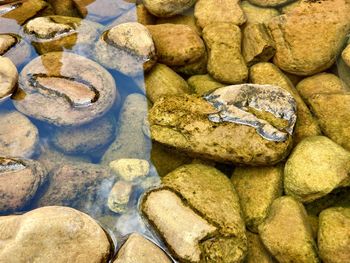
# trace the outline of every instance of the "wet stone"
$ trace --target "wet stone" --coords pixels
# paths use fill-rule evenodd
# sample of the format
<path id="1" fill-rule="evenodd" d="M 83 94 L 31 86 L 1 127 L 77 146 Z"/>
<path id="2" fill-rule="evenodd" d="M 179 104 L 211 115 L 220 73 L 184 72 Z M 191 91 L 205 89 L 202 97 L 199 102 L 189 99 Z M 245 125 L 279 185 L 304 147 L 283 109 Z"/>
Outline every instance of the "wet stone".
<path id="1" fill-rule="evenodd" d="M 149 12 L 158 17 L 170 17 L 175 15 L 180 14 L 192 6 L 197 1 L 195 0 L 159 0 L 153 1 L 155 0 L 144 0 L 143 3 Z"/>
<path id="2" fill-rule="evenodd" d="M 52 262 L 53 260 L 58 263 L 73 262 L 92 262 L 107 263 L 110 256 L 110 250 L 111 246 L 107 236 L 102 228 L 89 216 L 83 213 L 68 207 L 51 206 L 33 210 L 22 215 L 0 217 L 0 241 L 4 245 L 0 247 L 0 262 L 26 263 L 35 256 L 35 262 L 39 263 Z"/>
<path id="3" fill-rule="evenodd" d="M 133 76 L 134 75 L 142 74 L 143 70 L 147 71 L 151 69 L 156 62 L 155 46 L 151 34 L 145 26 L 136 22 L 129 22 L 117 25 L 102 34 L 95 48 L 95 55 L 97 60 L 106 67 L 119 71 L 124 74 Z M 118 57 L 118 59 L 114 58 Z"/>
<path id="4" fill-rule="evenodd" d="M 109 164 L 109 165 L 112 170 L 122 179 L 128 181 L 132 181 L 137 180 L 137 179 L 146 177 L 149 174 L 150 170 L 150 165 L 148 161 L 147 160 L 139 159 L 121 159 L 113 161 Z"/>
<path id="5" fill-rule="evenodd" d="M 290 195 L 302 202 L 310 202 L 320 198 L 328 194 L 338 187 L 346 186 L 350 186 L 349 170 L 350 172 L 350 153 L 326 137 L 323 136 L 307 137 L 296 146 L 286 162 L 284 174 L 284 187 L 286 194 Z"/>
<path id="6" fill-rule="evenodd" d="M 1 56 L 9 58 L 14 64 L 18 66 L 22 64 L 28 60 L 31 55 L 32 49 L 28 43 L 22 39 L 19 35 L 13 34 L 0 34 L 0 54 Z"/>
<path id="7" fill-rule="evenodd" d="M 133 186 L 131 183 L 122 181 L 117 181 L 119 182 L 115 183 L 109 194 L 108 201 L 108 206 L 110 210 L 116 213 L 121 213 L 125 212 L 130 199 L 130 194 L 131 196 Z"/>
<path id="8" fill-rule="evenodd" d="M 17 84 L 18 76 L 17 68 L 16 67 L 10 59 L 3 57 L 0 56 L 0 62 L 1 66 L 0 71 L 0 101 L 6 97 L 12 94 Z"/>
<path id="9" fill-rule="evenodd" d="M 3 156 L 9 156 L 29 158 L 34 154 L 39 140 L 39 134 L 38 130 L 34 124 L 26 117 L 20 113 L 15 111 L 9 112 L 5 111 L 0 113 L 0 151 Z"/>
<path id="10" fill-rule="evenodd" d="M 63 16 L 78 17 L 79 17 L 78 13 L 74 5 L 74 4 L 73 0 L 58 0 L 60 1 L 54 0 L 48 0 L 48 1 L 52 7 L 55 14 Z"/>
<path id="11" fill-rule="evenodd" d="M 196 75 L 191 77 L 187 80 L 189 87 L 193 90 L 195 94 L 202 95 L 204 95 L 217 89 L 225 86 L 226 85 L 219 82 L 214 79 L 208 74 L 204 75 Z"/>
<path id="12" fill-rule="evenodd" d="M 16 108 L 23 113 L 37 119 L 59 126 L 81 125 L 91 121 L 101 116 L 107 112 L 114 103 L 118 95 L 114 79 L 106 70 L 96 63 L 83 57 L 71 53 L 53 52 L 41 56 L 33 60 L 25 66 L 20 75 L 19 86 L 25 94 L 24 98 L 14 102 Z"/>
<path id="13" fill-rule="evenodd" d="M 19 211 L 27 205 L 33 198 L 46 179 L 46 171 L 37 161 L 14 158 L 0 157 L 0 214 Z M 0 241 L 1 239 L 1 233 L 0 235 Z M 1 258 L 1 252 L 0 254 L 0 260 Z"/>
<path id="14" fill-rule="evenodd" d="M 266 7 L 276 7 L 285 5 L 291 2 L 295 1 L 296 0 L 247 0 L 251 3 L 257 6 Z"/>
<path id="15" fill-rule="evenodd" d="M 3 34 L 5 35 L 0 35 L 0 55 L 2 55 L 6 52 L 13 46 L 15 45 L 17 41 L 16 38 L 10 35 L 7 35 Z"/>

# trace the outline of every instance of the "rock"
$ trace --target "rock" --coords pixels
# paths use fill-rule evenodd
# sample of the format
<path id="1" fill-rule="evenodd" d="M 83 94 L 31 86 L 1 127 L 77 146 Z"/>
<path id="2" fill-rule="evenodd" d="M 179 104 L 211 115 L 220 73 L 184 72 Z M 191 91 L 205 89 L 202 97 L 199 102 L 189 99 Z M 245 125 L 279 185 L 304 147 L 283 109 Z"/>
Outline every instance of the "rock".
<path id="1" fill-rule="evenodd" d="M 206 262 L 241 262 L 246 255 L 247 247 L 244 224 L 240 214 L 240 209 L 238 197 L 228 178 L 223 174 L 214 168 L 199 164 L 192 164 L 180 167 L 163 178 L 163 183 L 164 187 L 149 192 L 142 201 L 142 211 L 156 228 L 174 253 L 174 256 L 181 261 L 199 262 L 205 258 Z"/>
<path id="2" fill-rule="evenodd" d="M 106 67 L 112 69 L 119 71 L 124 74 L 132 76 L 143 74 L 143 70 L 147 71 L 151 69 L 156 62 L 156 56 L 155 45 L 148 29 L 142 24 L 135 22 L 129 22 L 117 25 L 103 33 L 100 38 L 95 48 L 95 54 L 96 60 Z M 114 58 L 118 57 L 118 59 Z"/>
<path id="3" fill-rule="evenodd" d="M 115 125 L 115 121 L 112 117 L 108 116 L 82 126 L 72 127 L 67 127 L 55 130 L 54 132 L 52 141 L 55 146 L 64 152 L 69 153 L 77 153 L 88 154 L 95 153 L 101 150 L 114 139 Z"/>
<path id="4" fill-rule="evenodd" d="M 61 1 L 53 0 L 48 0 L 53 9 L 55 14 L 63 16 L 78 17 L 79 17 L 77 10 L 74 5 L 74 4 L 73 0 L 59 0 Z"/>
<path id="5" fill-rule="evenodd" d="M 257 6 L 266 7 L 276 7 L 285 5 L 291 2 L 296 1 L 294 0 L 247 0 L 252 4 L 253 4 Z"/>
<path id="6" fill-rule="evenodd" d="M 147 9 L 144 5 L 145 4 L 139 4 L 136 6 L 137 22 L 138 22 L 144 25 L 151 25 L 156 23 L 156 17 L 155 17 L 150 13 L 149 13 Z"/>
<path id="7" fill-rule="evenodd" d="M 35 125 L 31 123 L 29 119 L 20 113 L 16 111 L 2 111 L 0 114 L 0 151 L 2 156 L 8 156 L 21 157 L 28 158 L 32 156 L 36 149 L 39 139 L 39 134 L 38 130 Z"/>
<path id="8" fill-rule="evenodd" d="M 270 63 L 258 63 L 251 67 L 250 70 L 249 78 L 252 83 L 259 84 L 266 84 L 275 85 L 280 87 L 292 94 L 297 103 L 297 123 L 296 121 L 294 140 L 295 144 L 299 142 L 304 138 L 311 136 L 315 136 L 320 134 L 321 132 L 317 122 L 313 117 L 310 111 L 298 93 L 294 86 L 291 82 L 274 64 Z"/>
<path id="9" fill-rule="evenodd" d="M 17 84 L 18 76 L 17 68 L 16 67 L 10 59 L 5 57 L 0 56 L 0 61 L 1 65 L 0 72 L 0 100 L 1 100 L 8 96 L 12 94 Z"/>
<path id="10" fill-rule="evenodd" d="M 323 94 L 316 94 L 309 98 L 310 107 L 320 125 L 322 132 L 332 140 L 346 149 L 350 151 L 350 120 L 348 117 L 350 110 L 350 92 L 343 93 Z"/>
<path id="11" fill-rule="evenodd" d="M 169 66 L 182 66 L 196 62 L 204 57 L 206 52 L 205 46 L 202 40 L 196 32 L 191 27 L 186 25 L 166 24 L 162 24 L 158 25 L 151 25 L 147 26 L 151 33 L 155 44 L 158 58 L 158 61 Z"/>
<path id="12" fill-rule="evenodd" d="M 69 163 L 60 165 L 50 172 L 50 182 L 46 191 L 40 199 L 37 206 L 61 205 L 73 207 L 82 210 L 87 209 L 89 202 L 96 202 L 99 196 L 99 191 L 103 191 L 103 182 L 112 182 L 113 178 L 109 170 L 101 166 L 87 163 L 79 163 L 71 164 Z M 108 192 L 100 194 L 106 194 L 107 198 Z"/>
<path id="13" fill-rule="evenodd" d="M 320 73 L 313 76 L 304 79 L 300 81 L 296 87 L 299 93 L 305 102 L 309 105 L 309 98 L 316 94 L 327 94 L 340 93 L 344 93 L 350 89 L 346 85 L 340 78 L 333 74 L 327 73 Z"/>
<path id="14" fill-rule="evenodd" d="M 134 233 L 129 236 L 127 240 L 122 246 L 118 252 L 117 257 L 112 263 L 136 263 L 134 262 L 143 263 L 170 263 L 172 262 L 168 256 L 155 244 L 149 240 L 137 233 Z"/>
<path id="15" fill-rule="evenodd" d="M 215 23 L 204 28 L 203 33 L 203 37 L 208 49 L 209 55 L 208 64 L 207 68 L 210 75 L 219 82 L 231 84 L 244 83 L 248 77 L 248 70 L 241 52 L 241 33 L 239 27 L 228 23 Z"/>
<path id="16" fill-rule="evenodd" d="M 320 215 L 320 224 L 318 235 L 318 244 L 320 256 L 324 263 L 345 263 L 349 260 L 350 256 L 350 208 L 335 207 L 324 210 Z"/>
<path id="17" fill-rule="evenodd" d="M 236 167 L 232 176 L 231 180 L 237 192 L 239 197 L 247 228 L 251 231 L 257 233 L 258 231 L 258 226 L 263 223 L 269 211 L 271 205 L 274 200 L 282 195 L 283 189 L 282 183 L 283 175 L 283 166 L 279 165 L 274 167 L 261 167 L 257 168 L 253 167 Z"/>
<path id="18" fill-rule="evenodd" d="M 139 4 L 124 12 L 114 20 L 110 23 L 109 23 L 107 27 L 111 28 L 120 24 L 130 22 L 137 22 L 144 25 L 152 25 L 156 23 L 156 17 L 155 17 L 151 14 L 150 14 L 143 4 Z"/>
<path id="19" fill-rule="evenodd" d="M 119 160 L 112 161 L 109 165 L 112 170 L 122 179 L 126 181 L 132 181 L 145 177 L 149 174 L 150 170 L 150 165 L 148 161 L 143 159 L 117 159 Z"/>
<path id="20" fill-rule="evenodd" d="M 185 94 L 189 94 L 190 90 L 187 83 L 184 79 L 171 69 L 165 65 L 161 64 L 157 64 L 145 77 L 145 82 L 147 97 L 154 103 L 159 97 L 164 96 L 180 95 Z"/>
<path id="21" fill-rule="evenodd" d="M 0 34 L 0 56 L 6 57 L 10 59 L 14 64 L 18 66 L 23 64 L 27 62 L 29 57 L 31 57 L 32 49 L 28 43 L 22 39 L 19 35 L 15 34 Z"/>
<path id="22" fill-rule="evenodd" d="M 285 141 L 275 141 L 265 139 L 256 132 L 255 128 L 246 125 L 231 122 L 231 118 L 227 116 L 227 121 L 221 122 L 216 109 L 202 98 L 187 95 L 161 98 L 155 103 L 149 114 L 149 120 L 153 140 L 168 146 L 187 153 L 207 159 L 211 159 L 220 162 L 254 165 L 267 165 L 276 163 L 284 159 L 288 153 L 292 142 L 290 136 L 276 131 L 281 137 L 280 139 Z M 240 89 L 245 85 L 227 87 Z M 234 141 L 228 138 L 236 138 Z M 258 89 L 263 86 L 256 86 Z M 267 117 L 259 116 L 263 119 Z M 275 136 L 271 134 L 271 138 Z"/>
<path id="23" fill-rule="evenodd" d="M 118 181 L 119 182 L 115 183 L 109 194 L 108 201 L 108 206 L 110 210 L 116 213 L 121 213 L 125 212 L 130 199 L 130 194 L 131 196 L 133 186 L 130 182 Z"/>
<path id="24" fill-rule="evenodd" d="M 248 1 L 245 0 L 240 3 L 240 5 L 247 19 L 246 25 L 250 24 L 254 24 L 259 23 L 257 24 L 264 23 L 266 26 L 270 20 L 274 17 L 279 15 L 280 13 L 277 9 L 271 8 L 266 8 L 253 5 Z"/>
<path id="25" fill-rule="evenodd" d="M 205 54 L 202 58 L 197 61 L 193 63 L 182 66 L 176 66 L 172 67 L 173 70 L 180 74 L 182 74 L 188 76 L 203 74 L 206 74 L 207 72 L 208 55 L 206 51 Z"/>
<path id="26" fill-rule="evenodd" d="M 19 86 L 25 94 L 23 99 L 14 101 L 15 107 L 21 112 L 34 118 L 59 126 L 64 126 L 81 125 L 89 122 L 105 114 L 111 107 L 117 98 L 119 98 L 114 79 L 108 71 L 95 62 L 84 57 L 70 53 L 56 52 L 51 52 L 36 58 L 24 67 L 20 75 Z"/>
<path id="27" fill-rule="evenodd" d="M 118 159 L 129 158 L 144 159 L 148 160 L 150 152 L 150 141 L 144 133 L 143 129 L 145 124 L 144 121 L 147 115 L 147 100 L 143 95 L 134 93 L 136 94 L 131 94 L 126 98 L 118 119 L 118 124 L 116 130 L 117 136 L 103 156 L 101 163 L 108 166 L 110 162 Z"/>
<path id="28" fill-rule="evenodd" d="M 38 190 L 46 180 L 46 172 L 37 161 L 5 157 L 0 157 L 0 214 L 12 212 L 21 210 L 24 207 L 31 201 L 36 194 Z M 1 258 L 1 251 L 0 253 L 0 260 Z M 0 235 L 0 241 L 1 239 L 1 233 Z"/>
<path id="29" fill-rule="evenodd" d="M 302 202 L 310 202 L 328 194 L 336 188 L 343 186 L 350 185 L 350 179 L 349 175 L 350 167 L 350 153 L 326 137 L 322 136 L 308 137 L 302 141 L 296 146 L 286 162 L 284 174 L 284 187 L 287 194 L 294 197 Z"/>
<path id="30" fill-rule="evenodd" d="M 33 260 L 38 263 L 55 262 L 59 263 L 72 262 L 90 262 L 107 263 L 110 256 L 110 250 L 111 246 L 107 237 L 103 230 L 92 218 L 85 214 L 71 208 L 65 207 L 52 206 L 36 209 L 21 215 L 0 217 L 0 238 L 2 245 L 0 249 L 0 262 L 19 263 L 24 263 Z"/>
<path id="31" fill-rule="evenodd" d="M 269 23 L 269 28 L 276 45 L 276 54 L 274 58 L 274 62 L 278 67 L 287 72 L 298 75 L 306 76 L 318 73 L 328 68 L 334 63 L 337 56 L 340 52 L 349 30 L 349 20 L 347 15 L 350 8 L 348 3 L 344 0 L 336 0 L 334 1 L 325 1 L 317 2 L 303 1 L 290 12 L 272 19 Z M 315 36 L 310 39 L 310 35 Z"/>
<path id="32" fill-rule="evenodd" d="M 294 8 L 298 6 L 300 2 L 303 2 L 299 0 L 298 1 L 290 2 L 288 4 L 281 7 L 280 8 L 281 13 L 284 14 L 291 12 L 295 9 Z"/>
<path id="33" fill-rule="evenodd" d="M 195 94 L 201 95 L 205 95 L 205 94 L 214 90 L 218 88 L 223 87 L 226 85 L 219 82 L 218 82 L 214 79 L 208 74 L 204 75 L 197 75 L 190 77 L 187 81 L 188 84 L 191 89 L 192 90 L 193 90 Z"/>
<path id="34" fill-rule="evenodd" d="M 266 62 L 270 60 L 274 56 L 275 52 L 275 45 L 270 36 L 265 25 L 263 24 L 252 24 L 244 26 L 243 32 L 242 53 L 248 67 L 258 62 Z"/>
<path id="35" fill-rule="evenodd" d="M 295 262 L 306 262 L 310 263 L 315 262 L 320 262 L 317 255 L 315 243 L 312 236 L 312 231 L 307 219 L 307 215 L 303 205 L 291 197 L 280 197 L 273 202 L 269 214 L 264 223 L 259 226 L 259 231 L 260 237 L 264 245 L 268 250 L 280 263 Z"/>
<path id="36" fill-rule="evenodd" d="M 247 231 L 246 233 L 248 242 L 248 253 L 246 258 L 244 262 L 249 263 L 275 263 L 275 261 L 266 249 L 262 243 L 260 239 L 259 235 Z"/>
<path id="37" fill-rule="evenodd" d="M 197 24 L 200 28 L 204 28 L 210 24 L 225 23 L 231 23 L 237 25 L 241 25 L 245 23 L 246 19 L 245 15 L 243 11 L 239 5 L 239 0 L 221 0 L 219 5 L 216 0 L 198 0 L 195 6 L 194 14 L 197 22 Z"/>
<path id="38" fill-rule="evenodd" d="M 183 12 L 191 7 L 197 1 L 195 0 L 156 0 L 158 1 L 150 0 L 144 0 L 143 3 L 149 12 L 158 17 L 170 17 L 179 14 L 183 13 Z"/>
<path id="39" fill-rule="evenodd" d="M 92 48 L 92 44 L 97 38 L 102 27 L 101 25 L 75 17 L 55 16 L 47 16 L 45 17 L 38 17 L 28 21 L 24 26 L 23 30 L 26 36 L 31 42 L 39 54 L 44 54 L 49 52 L 71 50 L 82 55 L 86 55 L 89 54 Z"/>
<path id="40" fill-rule="evenodd" d="M 350 45 L 347 45 L 347 46 L 343 51 L 341 55 L 342 59 L 343 59 L 347 66 L 350 66 Z"/>

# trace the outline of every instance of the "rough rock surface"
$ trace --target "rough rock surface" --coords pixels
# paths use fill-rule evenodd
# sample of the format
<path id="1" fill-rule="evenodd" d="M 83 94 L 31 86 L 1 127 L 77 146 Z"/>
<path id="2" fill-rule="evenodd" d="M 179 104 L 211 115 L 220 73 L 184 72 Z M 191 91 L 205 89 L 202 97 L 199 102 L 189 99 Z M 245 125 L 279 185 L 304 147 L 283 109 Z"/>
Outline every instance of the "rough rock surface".
<path id="1" fill-rule="evenodd" d="M 0 100 L 11 94 L 14 90 L 18 80 L 18 74 L 16 66 L 13 63 L 9 58 L 7 58 L 0 56 L 0 62 L 1 66 L 0 71 Z"/>
<path id="2" fill-rule="evenodd" d="M 248 1 L 257 6 L 266 7 L 276 7 L 285 5 L 291 2 L 296 1 L 294 0 L 248 0 Z"/>
<path id="3" fill-rule="evenodd" d="M 216 89 L 224 86 L 226 85 L 219 82 L 214 79 L 208 74 L 204 75 L 197 75 L 190 77 L 187 81 L 190 87 L 194 92 L 195 93 L 199 95 L 203 95 Z"/>
<path id="4" fill-rule="evenodd" d="M 274 263 L 276 262 L 269 253 L 264 246 L 261 241 L 259 235 L 247 231 L 246 233 L 248 241 L 248 252 L 247 256 L 245 260 L 246 263 Z"/>
<path id="5" fill-rule="evenodd" d="M 240 5 L 245 14 L 247 18 L 247 20 L 246 25 L 251 24 L 262 23 L 267 25 L 270 20 L 274 17 L 279 15 L 280 13 L 277 9 L 260 7 L 252 4 L 249 1 L 245 0 L 241 1 Z"/>
<path id="6" fill-rule="evenodd" d="M 180 14 L 192 6 L 196 1 L 197 0 L 144 0 L 143 3 L 149 12 L 158 17 L 170 17 L 175 15 Z"/>

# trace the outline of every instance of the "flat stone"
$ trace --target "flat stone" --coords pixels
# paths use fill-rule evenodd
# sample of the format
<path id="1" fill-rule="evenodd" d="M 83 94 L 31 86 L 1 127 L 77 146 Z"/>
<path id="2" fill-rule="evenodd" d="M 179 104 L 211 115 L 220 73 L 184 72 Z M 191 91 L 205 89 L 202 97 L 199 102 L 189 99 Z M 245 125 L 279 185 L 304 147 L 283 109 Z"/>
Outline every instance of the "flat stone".
<path id="1" fill-rule="evenodd" d="M 239 27 L 233 24 L 227 23 L 216 23 L 208 26 L 203 29 L 203 38 L 207 46 L 209 55 L 207 68 L 210 75 L 219 82 L 230 84 L 244 83 L 248 77 L 248 69 L 241 53 L 241 32 Z"/>
<path id="2" fill-rule="evenodd" d="M 15 88 L 18 80 L 18 72 L 16 67 L 13 63 L 9 58 L 3 57 L 0 56 L 0 62 L 1 66 L 0 71 L 0 100 L 10 95 L 11 95 Z"/>
<path id="3" fill-rule="evenodd" d="M 326 195 L 335 189 L 342 186 L 350 185 L 350 179 L 349 175 L 350 167 L 350 153 L 326 137 L 322 136 L 308 137 L 302 141 L 296 146 L 286 162 L 284 174 L 284 187 L 286 194 L 290 195 L 302 202 L 310 202 Z"/>
<path id="4" fill-rule="evenodd" d="M 195 93 L 199 95 L 204 95 L 209 92 L 211 92 L 218 88 L 224 87 L 226 85 L 219 82 L 214 79 L 208 74 L 204 75 L 197 75 L 190 77 L 187 81 L 189 86 L 194 92 Z"/>
<path id="5" fill-rule="evenodd" d="M 268 250 L 280 263 L 294 262 L 313 262 L 318 263 L 320 262 L 317 255 L 315 242 L 313 238 L 311 227 L 308 222 L 307 215 L 303 205 L 291 197 L 286 196 L 276 199 L 272 205 L 269 214 L 264 223 L 259 226 L 259 231 L 260 237 L 264 245 Z"/>
<path id="6" fill-rule="evenodd" d="M 25 263 L 32 259 L 38 263 L 55 262 L 59 263 L 72 262 L 90 262 L 107 263 L 110 256 L 110 250 L 111 246 L 107 237 L 104 231 L 92 218 L 85 214 L 71 208 L 65 207 L 52 206 L 36 209 L 21 215 L 0 217 L 0 240 L 2 244 L 0 248 L 0 262 L 8 262 Z"/>
<path id="7" fill-rule="evenodd" d="M 108 206 L 110 210 L 116 213 L 120 213 L 125 212 L 130 199 L 130 196 L 132 192 L 132 188 L 133 186 L 131 183 L 122 181 L 117 181 L 119 182 L 115 183 L 109 194 L 108 201 Z"/>
<path id="8" fill-rule="evenodd" d="M 124 180 L 129 181 L 133 181 L 137 179 L 145 177 L 149 174 L 150 170 L 150 165 L 148 161 L 143 159 L 117 159 L 119 160 L 111 161 L 109 165 L 116 174 Z"/>
<path id="9" fill-rule="evenodd" d="M 191 7 L 197 1 L 195 0 L 155 0 L 157 1 L 151 0 L 144 0 L 143 3 L 149 12 L 158 17 L 170 17 L 175 15 L 180 14 Z"/>

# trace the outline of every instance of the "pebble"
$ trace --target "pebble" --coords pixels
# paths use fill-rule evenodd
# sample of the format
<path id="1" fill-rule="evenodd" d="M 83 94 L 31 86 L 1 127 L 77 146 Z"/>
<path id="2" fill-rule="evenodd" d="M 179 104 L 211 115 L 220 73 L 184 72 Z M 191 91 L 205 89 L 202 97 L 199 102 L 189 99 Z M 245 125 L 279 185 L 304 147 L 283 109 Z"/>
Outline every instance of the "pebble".
<path id="1" fill-rule="evenodd" d="M 126 211 L 128 203 L 129 203 L 131 192 L 132 194 L 132 189 L 133 187 L 131 183 L 122 181 L 117 181 L 119 182 L 115 183 L 109 194 L 108 199 L 108 206 L 110 210 L 116 213 L 122 213 Z"/>
<path id="2" fill-rule="evenodd" d="M 155 0 L 144 0 L 143 3 L 149 12 L 158 17 L 170 17 L 181 13 L 193 6 L 196 1 L 197 0 Z"/>
<path id="3" fill-rule="evenodd" d="M 5 57 L 0 56 L 0 62 L 1 66 L 0 71 L 0 100 L 1 100 L 8 96 L 12 94 L 17 84 L 18 78 L 18 72 L 16 67 L 10 59 Z"/>
<path id="4" fill-rule="evenodd" d="M 119 159 L 109 163 L 110 168 L 121 178 L 129 182 L 145 177 L 149 174 L 150 170 L 150 165 L 148 161 L 143 159 Z"/>

